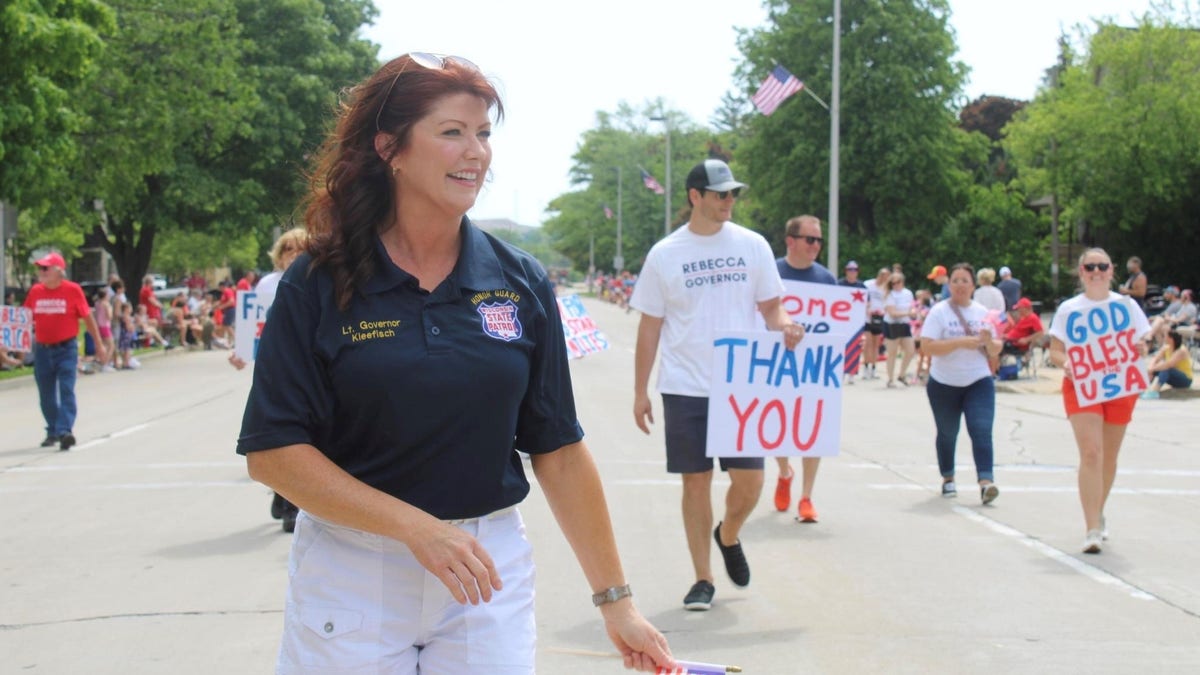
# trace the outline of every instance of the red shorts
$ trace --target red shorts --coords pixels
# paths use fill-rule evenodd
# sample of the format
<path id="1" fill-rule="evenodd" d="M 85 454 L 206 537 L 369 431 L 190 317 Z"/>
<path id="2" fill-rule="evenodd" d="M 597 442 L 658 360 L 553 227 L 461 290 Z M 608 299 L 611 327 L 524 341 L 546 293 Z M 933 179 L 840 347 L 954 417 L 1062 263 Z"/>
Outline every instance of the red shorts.
<path id="1" fill-rule="evenodd" d="M 1132 395 L 1086 406 L 1080 406 L 1078 401 L 1073 382 L 1069 379 L 1063 378 L 1062 391 L 1064 406 L 1068 417 L 1078 414 L 1087 413 L 1101 415 L 1105 423 L 1117 425 L 1126 425 L 1130 423 L 1132 415 L 1138 396 Z"/>

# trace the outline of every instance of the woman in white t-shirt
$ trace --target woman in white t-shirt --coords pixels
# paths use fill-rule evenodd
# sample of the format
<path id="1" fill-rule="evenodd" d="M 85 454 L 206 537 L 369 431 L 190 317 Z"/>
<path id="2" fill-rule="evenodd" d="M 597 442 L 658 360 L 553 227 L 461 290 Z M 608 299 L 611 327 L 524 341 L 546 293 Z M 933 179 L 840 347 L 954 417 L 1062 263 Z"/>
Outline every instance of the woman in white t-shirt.
<path id="1" fill-rule="evenodd" d="M 941 491 L 943 497 L 957 497 L 955 478 L 955 448 L 961 420 L 965 419 L 971 443 L 982 503 L 989 504 L 998 497 L 999 491 L 994 481 L 992 432 L 995 410 L 995 390 L 988 355 L 998 356 L 1003 344 L 993 336 L 991 323 L 987 321 L 988 309 L 971 299 L 975 288 L 973 267 L 966 263 L 958 263 L 951 268 L 949 282 L 951 297 L 935 305 L 929 312 L 922 329 L 922 352 L 931 356 L 930 375 L 926 389 L 937 429 L 936 448 L 939 470 L 943 480 Z"/>
<path id="2" fill-rule="evenodd" d="M 1102 543 L 1108 536 L 1104 515 L 1104 508 L 1116 475 L 1118 454 L 1138 396 L 1128 391 L 1121 397 L 1082 407 L 1078 400 L 1065 344 L 1072 341 L 1072 324 L 1100 309 L 1102 315 L 1125 314 L 1133 331 L 1129 345 L 1136 345 L 1138 354 L 1126 353 L 1122 358 L 1141 358 L 1145 353 L 1145 341 L 1150 331 L 1149 322 L 1136 299 L 1111 291 L 1114 273 L 1111 258 L 1103 249 L 1093 248 L 1084 252 L 1079 261 L 1078 273 L 1084 292 L 1065 301 L 1057 308 L 1049 331 L 1051 338 L 1049 358 L 1054 365 L 1063 368 L 1062 397 L 1080 454 L 1078 483 L 1086 530 L 1083 552 L 1093 554 L 1101 553 Z M 1109 351 L 1115 359 L 1118 352 L 1128 352 L 1128 347 Z"/>
<path id="3" fill-rule="evenodd" d="M 884 333 L 887 356 L 888 387 L 897 386 L 894 378 L 895 364 L 899 350 L 903 352 L 899 381 L 902 385 L 907 386 L 913 382 L 909 379 L 908 372 L 909 365 L 915 354 L 916 349 L 910 322 L 917 314 L 913 292 L 904 287 L 905 279 L 903 273 L 895 272 L 888 279 L 887 290 L 884 296 Z"/>

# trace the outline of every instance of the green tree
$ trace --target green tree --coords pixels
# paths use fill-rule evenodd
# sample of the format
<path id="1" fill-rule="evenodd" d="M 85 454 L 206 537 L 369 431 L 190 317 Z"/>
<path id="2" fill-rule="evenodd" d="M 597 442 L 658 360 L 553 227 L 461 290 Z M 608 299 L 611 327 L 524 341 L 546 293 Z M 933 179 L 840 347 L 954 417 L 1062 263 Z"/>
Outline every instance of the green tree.
<path id="1" fill-rule="evenodd" d="M 840 229 L 841 249 L 862 262 L 887 263 L 896 260 L 920 266 L 929 261 L 929 242 L 938 236 L 950 217 L 963 209 L 971 176 L 961 166 L 964 138 L 955 131 L 954 104 L 963 84 L 967 68 L 953 57 L 956 49 L 950 27 L 947 0 L 843 0 L 841 48 Z M 746 120 L 747 131 L 735 155 L 735 170 L 750 185 L 755 204 L 749 223 L 779 245 L 784 220 L 802 212 L 828 217 L 829 113 L 806 95 L 796 95 L 770 116 L 754 115 Z M 828 101 L 831 78 L 832 6 L 827 0 L 767 0 L 767 26 L 742 32 L 738 44 L 747 61 L 741 69 L 749 95 L 776 63 L 781 64 Z"/>
<path id="2" fill-rule="evenodd" d="M 103 48 L 102 36 L 112 31 L 115 25 L 112 12 L 105 4 L 96 0 L 6 0 L 0 7 L 0 89 L 0 200 L 30 208 L 55 194 L 58 187 L 66 183 L 66 170 L 72 163 L 76 155 L 72 135 L 81 121 L 71 91 L 92 69 Z"/>
<path id="3" fill-rule="evenodd" d="M 265 252 L 269 249 L 276 226 L 287 226 L 307 185 L 304 174 L 307 156 L 318 147 L 324 136 L 340 91 L 367 76 L 378 67 L 377 46 L 359 36 L 360 29 L 378 13 L 370 0 L 235 0 L 241 39 L 239 77 L 252 85 L 256 95 L 246 113 L 246 122 L 236 129 L 224 152 L 214 158 L 208 170 L 222 176 L 222 182 L 241 186 L 238 192 L 246 196 L 227 206 L 227 216 L 255 233 L 261 253 L 255 263 L 264 268 L 270 267 Z"/>
<path id="4" fill-rule="evenodd" d="M 556 248 L 566 256 L 578 270 L 587 270 L 589 257 L 589 244 L 594 238 L 596 267 L 601 270 L 610 269 L 616 252 L 618 166 L 621 176 L 622 253 L 626 269 L 639 270 L 649 248 L 664 234 L 664 196 L 652 192 L 643 185 L 639 169 L 644 168 L 671 192 L 672 228 L 687 220 L 689 210 L 683 186 L 687 172 L 696 161 L 706 156 L 706 145 L 714 139 L 711 133 L 697 127 L 680 112 L 666 111 L 671 133 L 672 181 L 667 187 L 665 173 L 665 137 L 660 123 L 650 121 L 650 117 L 663 115 L 663 103 L 649 102 L 639 111 L 623 101 L 615 112 L 597 112 L 598 127 L 584 133 L 570 172 L 571 183 L 581 188 L 559 196 L 550 203 L 549 210 L 555 213 L 543 224 Z M 614 211 L 614 219 L 607 219 L 602 208 L 607 205 Z"/>
<path id="5" fill-rule="evenodd" d="M 1118 262 L 1133 254 L 1143 258 L 1152 282 L 1196 285 L 1200 280 L 1193 257 L 1200 248 L 1200 68 L 1200 35 L 1195 24 L 1173 19 L 1168 8 L 1149 11 L 1133 29 L 1102 22 L 1087 36 L 1080 56 L 1066 60 L 1055 88 L 1046 88 L 1008 128 L 1008 147 L 1030 195 L 1055 194 L 1063 209 L 1062 221 L 1072 228 L 1079 244 L 1105 246 Z"/>

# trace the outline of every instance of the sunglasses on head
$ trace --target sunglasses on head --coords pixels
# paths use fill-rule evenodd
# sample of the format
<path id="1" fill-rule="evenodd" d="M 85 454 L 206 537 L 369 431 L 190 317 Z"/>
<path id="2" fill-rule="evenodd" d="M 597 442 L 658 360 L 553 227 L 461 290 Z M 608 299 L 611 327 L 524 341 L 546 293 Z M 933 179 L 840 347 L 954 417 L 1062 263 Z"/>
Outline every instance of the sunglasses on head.
<path id="1" fill-rule="evenodd" d="M 1102 272 L 1110 270 L 1111 264 L 1109 263 L 1083 263 L 1082 268 L 1088 272 L 1093 272 L 1098 270 Z"/>
<path id="2" fill-rule="evenodd" d="M 403 56 L 408 56 L 411 62 L 427 69 L 436 70 L 444 69 L 450 63 L 475 71 L 480 71 L 479 67 L 469 60 L 462 57 L 424 52 L 410 52 Z M 376 123 L 377 131 L 382 131 L 380 123 L 384 108 L 400 75 L 404 72 L 405 68 L 401 66 L 393 77 L 381 102 L 376 117 Z"/>

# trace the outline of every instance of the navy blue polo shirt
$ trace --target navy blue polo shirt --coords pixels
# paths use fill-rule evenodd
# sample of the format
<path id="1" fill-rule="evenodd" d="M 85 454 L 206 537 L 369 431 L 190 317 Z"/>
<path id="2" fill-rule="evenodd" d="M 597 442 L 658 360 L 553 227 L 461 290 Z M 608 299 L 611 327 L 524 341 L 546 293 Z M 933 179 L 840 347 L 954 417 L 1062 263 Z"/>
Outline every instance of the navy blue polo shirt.
<path id="1" fill-rule="evenodd" d="M 296 444 L 311 444 L 356 478 L 442 519 L 476 517 L 516 504 L 528 494 L 529 487 L 517 449 L 531 454 L 549 453 L 583 438 L 574 405 L 564 333 L 552 286 L 543 267 L 531 256 L 479 230 L 463 217 L 460 256 L 452 273 L 431 293 L 420 289 L 415 278 L 396 266 L 376 239 L 375 273 L 344 313 L 337 308 L 330 274 L 320 268 L 308 274 L 310 259 L 305 253 L 283 276 L 263 331 L 237 449 L 242 454 Z"/>

